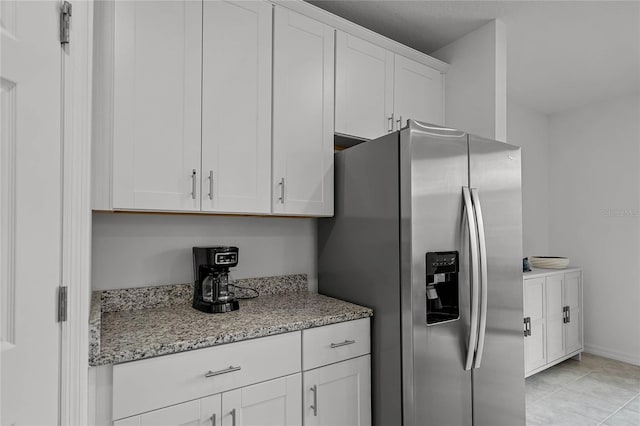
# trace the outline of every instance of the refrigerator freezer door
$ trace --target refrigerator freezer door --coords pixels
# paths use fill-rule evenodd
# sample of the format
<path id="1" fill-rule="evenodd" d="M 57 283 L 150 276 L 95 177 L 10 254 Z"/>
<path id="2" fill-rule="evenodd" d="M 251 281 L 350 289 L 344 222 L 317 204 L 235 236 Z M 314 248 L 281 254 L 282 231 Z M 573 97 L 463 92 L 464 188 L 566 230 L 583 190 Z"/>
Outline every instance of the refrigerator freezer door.
<path id="1" fill-rule="evenodd" d="M 401 132 L 400 149 L 401 278 L 403 373 L 403 426 L 472 425 L 472 394 L 471 371 L 465 371 L 466 346 L 469 336 L 469 246 L 461 243 L 469 235 L 463 232 L 467 224 L 463 215 L 462 187 L 468 185 L 467 133 L 441 128 L 436 128 L 410 121 L 409 126 Z M 459 252 L 459 277 L 460 319 L 427 326 L 426 317 L 427 296 L 426 279 L 426 252 Z"/>
<path id="2" fill-rule="evenodd" d="M 487 263 L 487 290 L 486 331 L 482 348 L 482 361 L 479 367 L 473 370 L 473 426 L 513 426 L 525 424 L 524 376 L 522 325 L 523 312 L 522 303 L 522 229 L 520 148 L 500 142 L 484 139 L 469 135 L 470 185 L 478 191 L 474 194 L 481 205 L 486 244 L 486 257 L 480 261 Z"/>

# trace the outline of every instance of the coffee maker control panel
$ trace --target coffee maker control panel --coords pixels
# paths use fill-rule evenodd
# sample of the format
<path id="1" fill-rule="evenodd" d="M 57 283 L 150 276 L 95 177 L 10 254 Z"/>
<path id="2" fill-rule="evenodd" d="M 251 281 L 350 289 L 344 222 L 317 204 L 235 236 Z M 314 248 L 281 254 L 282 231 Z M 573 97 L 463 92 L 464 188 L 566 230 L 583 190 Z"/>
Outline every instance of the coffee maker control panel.
<path id="1" fill-rule="evenodd" d="M 237 264 L 238 260 L 238 253 L 234 252 L 228 252 L 226 253 L 216 253 L 214 259 L 214 264 L 217 266 L 229 265 L 233 265 Z"/>

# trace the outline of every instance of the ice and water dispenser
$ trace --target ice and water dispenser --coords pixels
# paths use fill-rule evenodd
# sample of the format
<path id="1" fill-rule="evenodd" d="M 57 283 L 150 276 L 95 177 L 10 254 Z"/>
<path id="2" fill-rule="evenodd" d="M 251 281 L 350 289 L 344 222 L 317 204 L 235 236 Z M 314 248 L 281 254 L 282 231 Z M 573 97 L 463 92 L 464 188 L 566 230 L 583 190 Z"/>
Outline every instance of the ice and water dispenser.
<path id="1" fill-rule="evenodd" d="M 427 298 L 426 310 L 427 326 L 459 319 L 459 302 L 458 285 L 459 257 L 457 251 L 449 251 L 445 252 L 426 252 L 426 300 Z"/>

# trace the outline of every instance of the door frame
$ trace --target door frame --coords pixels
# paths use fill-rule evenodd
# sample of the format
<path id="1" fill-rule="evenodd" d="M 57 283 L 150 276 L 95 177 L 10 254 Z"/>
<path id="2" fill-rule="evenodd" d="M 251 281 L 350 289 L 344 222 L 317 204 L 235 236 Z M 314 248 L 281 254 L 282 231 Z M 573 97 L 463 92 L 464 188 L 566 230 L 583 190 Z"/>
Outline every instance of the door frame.
<path id="1" fill-rule="evenodd" d="M 62 255 L 62 282 L 67 288 L 67 321 L 61 322 L 59 400 L 59 425 L 68 426 L 88 423 L 88 359 L 89 337 L 88 323 L 91 288 L 91 231 L 92 221 L 91 198 L 91 133 L 93 26 L 93 0 L 71 1 L 73 9 L 70 42 L 62 49 L 63 73 L 63 90 L 62 134 L 63 146 Z"/>

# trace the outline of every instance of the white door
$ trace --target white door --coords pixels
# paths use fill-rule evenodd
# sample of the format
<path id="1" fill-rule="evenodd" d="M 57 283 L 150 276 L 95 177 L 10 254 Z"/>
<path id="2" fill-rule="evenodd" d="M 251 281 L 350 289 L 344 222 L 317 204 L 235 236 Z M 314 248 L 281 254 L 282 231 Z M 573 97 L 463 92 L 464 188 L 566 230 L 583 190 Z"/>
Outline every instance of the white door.
<path id="1" fill-rule="evenodd" d="M 175 405 L 119 420 L 114 422 L 113 426 L 221 426 L 221 395 L 217 394 L 212 396 Z"/>
<path id="2" fill-rule="evenodd" d="M 365 426 L 371 424 L 371 399 L 370 354 L 316 369 L 303 372 L 303 413 L 305 426 Z"/>
<path id="3" fill-rule="evenodd" d="M 524 317 L 529 320 L 531 334 L 524 337 L 525 346 L 525 374 L 546 364 L 546 344 L 544 314 L 544 286 L 545 282 L 544 278 L 532 278 L 524 281 Z"/>
<path id="4" fill-rule="evenodd" d="M 118 209 L 197 211 L 200 207 L 201 113 L 202 3 L 197 1 L 132 1 L 115 3 L 114 93 L 113 178 L 113 208 Z"/>
<path id="5" fill-rule="evenodd" d="M 396 54 L 395 59 L 394 112 L 396 123 L 396 130 L 406 125 L 407 119 L 411 119 L 440 125 L 444 124 L 443 103 L 443 78 L 440 72 L 425 65 Z"/>
<path id="6" fill-rule="evenodd" d="M 393 92 L 394 54 L 386 49 L 337 30 L 336 39 L 336 65 L 335 118 L 335 132 L 343 134 L 362 138 L 373 139 L 383 135 L 393 130 Z"/>
<path id="7" fill-rule="evenodd" d="M 1 199 L 0 238 L 2 242 L 0 325 L 2 344 L 0 351 L 0 425 L 54 425 L 58 423 L 60 325 L 56 321 L 56 288 L 60 285 L 61 267 L 61 50 L 59 39 L 59 13 L 61 2 L 4 1 L 0 2 L 1 49 L 0 78 L 2 167 L 0 171 Z"/>
<path id="8" fill-rule="evenodd" d="M 270 213 L 271 203 L 271 110 L 272 7 L 268 2 L 241 1 L 233 2 L 204 0 L 203 23 L 202 175 L 202 211 L 249 213 Z"/>
<path id="9" fill-rule="evenodd" d="M 563 304 L 563 300 L 562 296 L 564 275 L 560 274 L 546 276 L 546 317 L 547 339 L 547 362 L 551 362 L 564 355 L 564 343 Z"/>
<path id="10" fill-rule="evenodd" d="M 276 5 L 274 27 L 273 123 L 273 165 L 272 200 L 273 212 L 281 214 L 329 216 L 333 215 L 334 83 L 334 30 L 324 24 Z"/>
<path id="11" fill-rule="evenodd" d="M 582 336 L 581 291 L 581 272 L 572 272 L 564 274 L 564 283 L 563 294 L 564 306 L 568 306 L 567 321 L 564 325 L 565 331 L 565 353 L 570 353 L 578 350 L 583 347 Z"/>
<path id="12" fill-rule="evenodd" d="M 301 411 L 301 374 L 296 374 L 223 393 L 222 398 L 222 426 L 302 426 Z"/>

